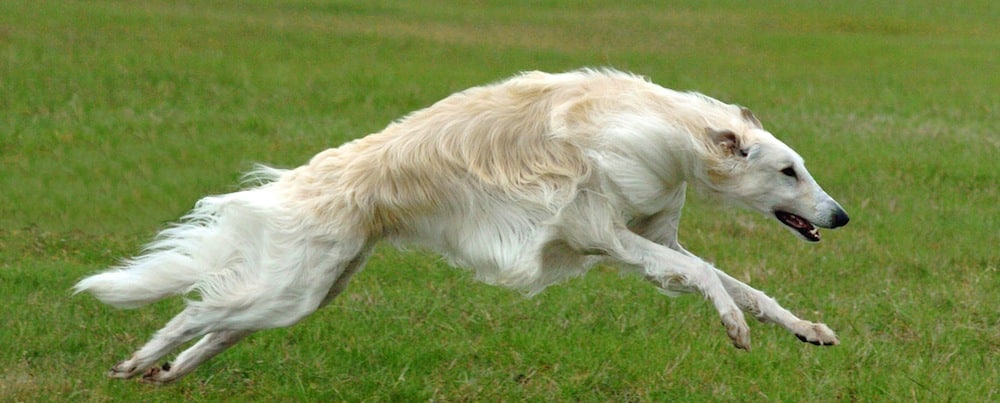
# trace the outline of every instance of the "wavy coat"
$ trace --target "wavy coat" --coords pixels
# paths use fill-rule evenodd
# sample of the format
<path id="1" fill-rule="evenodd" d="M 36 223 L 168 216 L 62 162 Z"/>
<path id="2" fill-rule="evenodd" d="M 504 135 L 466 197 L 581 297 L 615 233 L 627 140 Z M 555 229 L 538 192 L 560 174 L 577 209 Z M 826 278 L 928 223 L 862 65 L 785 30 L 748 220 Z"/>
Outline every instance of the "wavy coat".
<path id="1" fill-rule="evenodd" d="M 609 262 L 641 275 L 667 293 L 699 292 L 714 304 L 734 345 L 749 349 L 749 333 L 742 312 L 782 325 L 807 342 L 835 345 L 839 340 L 825 325 L 801 320 L 768 297 L 682 249 L 676 237 L 687 185 L 774 217 L 807 240 L 819 240 L 814 226 L 831 228 L 846 224 L 846 213 L 811 179 L 800 156 L 768 133 L 749 110 L 698 94 L 673 91 L 626 72 L 589 69 L 560 74 L 529 72 L 495 84 L 463 90 L 391 124 L 382 131 L 321 152 L 304 165 L 289 171 L 261 166 L 247 176 L 252 186 L 238 192 L 203 198 L 185 218 L 160 234 L 139 257 L 78 282 L 75 292 L 89 292 L 108 304 L 131 309 L 176 294 L 189 295 L 188 307 L 164 327 L 145 346 L 111 370 L 110 376 L 124 378 L 142 374 L 146 382 L 172 382 L 256 330 L 292 325 L 333 299 L 362 266 L 379 240 L 429 248 L 449 258 L 454 265 L 472 269 L 479 280 L 533 294 L 564 278 L 580 275 L 597 262 Z M 201 335 L 203 339 L 179 355 L 171 366 L 154 367 L 155 362 L 183 343 Z"/>

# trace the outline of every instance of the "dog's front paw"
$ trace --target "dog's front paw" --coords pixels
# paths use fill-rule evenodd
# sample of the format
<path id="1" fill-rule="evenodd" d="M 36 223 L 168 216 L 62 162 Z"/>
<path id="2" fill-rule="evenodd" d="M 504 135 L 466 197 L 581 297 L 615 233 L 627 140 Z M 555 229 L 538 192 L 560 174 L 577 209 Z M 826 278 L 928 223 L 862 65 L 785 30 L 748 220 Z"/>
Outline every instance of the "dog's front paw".
<path id="1" fill-rule="evenodd" d="M 804 321 L 798 326 L 796 326 L 795 334 L 799 340 L 810 343 L 815 345 L 830 346 L 839 344 L 839 341 L 835 333 L 828 327 L 824 324 L 820 323 L 815 323 Z"/>
<path id="2" fill-rule="evenodd" d="M 742 314 L 739 310 L 734 310 L 722 315 L 722 324 L 726 327 L 727 333 L 733 344 L 737 348 L 749 351 L 750 349 L 750 333 L 749 328 Z"/>

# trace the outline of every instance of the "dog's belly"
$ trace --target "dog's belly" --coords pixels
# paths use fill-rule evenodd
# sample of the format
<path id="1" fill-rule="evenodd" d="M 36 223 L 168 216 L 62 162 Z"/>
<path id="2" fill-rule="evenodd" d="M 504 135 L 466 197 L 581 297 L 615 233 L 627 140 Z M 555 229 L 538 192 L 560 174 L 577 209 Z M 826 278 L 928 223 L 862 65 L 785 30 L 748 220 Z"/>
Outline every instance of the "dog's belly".
<path id="1" fill-rule="evenodd" d="M 557 228 L 551 224 L 552 214 L 541 210 L 517 209 L 508 205 L 504 208 L 482 209 L 483 214 L 469 213 L 458 215 L 453 213 L 429 215 L 412 220 L 413 224 L 389 237 L 390 241 L 400 246 L 413 245 L 431 250 L 445 257 L 452 265 L 473 271 L 477 280 L 490 284 L 507 287 L 533 294 L 562 279 L 579 275 L 602 258 L 599 253 L 589 254 L 575 249 L 559 238 Z"/>

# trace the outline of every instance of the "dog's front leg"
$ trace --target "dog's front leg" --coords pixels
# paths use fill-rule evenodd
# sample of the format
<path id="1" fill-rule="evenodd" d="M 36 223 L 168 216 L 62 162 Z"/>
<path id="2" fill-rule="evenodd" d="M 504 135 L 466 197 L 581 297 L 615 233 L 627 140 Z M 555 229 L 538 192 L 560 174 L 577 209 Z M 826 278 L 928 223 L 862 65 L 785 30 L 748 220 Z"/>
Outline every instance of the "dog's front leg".
<path id="1" fill-rule="evenodd" d="M 840 344 L 834 331 L 824 324 L 807 321 L 799 318 L 783 307 L 775 300 L 765 293 L 750 286 L 730 276 L 718 268 L 713 268 L 726 290 L 743 311 L 752 315 L 762 322 L 778 324 L 796 335 L 799 340 L 813 344 L 826 346 Z M 677 243 L 673 242 L 671 248 L 688 256 L 695 256 L 684 249 Z"/>
<path id="2" fill-rule="evenodd" d="M 796 335 L 801 341 L 819 345 L 838 345 L 839 341 L 835 333 L 823 323 L 816 323 L 800 319 L 763 292 L 756 289 L 715 268 L 718 277 L 727 291 L 744 311 L 753 315 L 762 322 L 769 322 L 781 325 Z"/>
<path id="3" fill-rule="evenodd" d="M 714 267 L 698 258 L 684 254 L 648 240 L 628 230 L 622 229 L 618 231 L 618 239 L 622 248 L 620 256 L 614 256 L 625 263 L 641 268 L 644 277 L 662 289 L 669 291 L 697 291 L 712 301 L 721 317 L 722 321 L 733 344 L 739 349 L 750 350 L 750 341 L 749 330 L 742 312 L 717 275 Z"/>
<path id="4" fill-rule="evenodd" d="M 779 304 L 773 299 L 764 293 L 730 276 L 717 268 L 713 268 L 726 290 L 742 310 L 752 315 L 762 322 L 776 323 L 794 333 L 800 340 L 817 345 L 835 345 L 840 343 L 833 331 L 824 324 L 812 322 L 800 319 Z M 680 216 L 675 213 L 662 212 L 632 223 L 630 228 L 642 236 L 652 241 L 670 248 L 683 255 L 694 258 L 698 258 L 682 247 L 677 240 L 677 231 Z"/>

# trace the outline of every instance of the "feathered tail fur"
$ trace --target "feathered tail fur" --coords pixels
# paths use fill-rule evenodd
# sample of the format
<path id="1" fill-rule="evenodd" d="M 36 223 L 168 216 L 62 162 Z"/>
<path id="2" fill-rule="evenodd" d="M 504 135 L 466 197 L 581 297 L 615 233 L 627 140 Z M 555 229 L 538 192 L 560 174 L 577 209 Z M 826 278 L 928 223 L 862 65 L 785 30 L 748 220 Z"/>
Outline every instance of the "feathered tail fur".
<path id="1" fill-rule="evenodd" d="M 120 308 L 136 308 L 173 295 L 185 294 L 199 287 L 216 273 L 254 258 L 245 254 L 258 248 L 248 248 L 246 244 L 259 242 L 254 236 L 268 218 L 267 214 L 275 205 L 275 193 L 269 191 L 267 183 L 278 179 L 285 171 L 259 165 L 244 177 L 244 184 L 259 186 L 233 193 L 202 198 L 180 222 L 160 232 L 155 240 L 146 246 L 143 254 L 107 271 L 85 278 L 73 286 L 74 293 L 89 292 L 104 303 Z"/>

